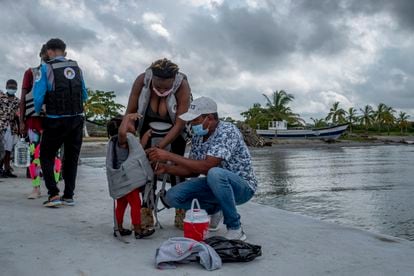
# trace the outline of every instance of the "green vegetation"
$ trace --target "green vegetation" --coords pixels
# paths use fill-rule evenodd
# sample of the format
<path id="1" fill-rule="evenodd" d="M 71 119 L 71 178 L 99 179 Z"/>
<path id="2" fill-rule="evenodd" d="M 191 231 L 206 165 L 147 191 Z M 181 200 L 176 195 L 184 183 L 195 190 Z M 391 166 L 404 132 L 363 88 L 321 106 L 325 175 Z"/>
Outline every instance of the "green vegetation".
<path id="1" fill-rule="evenodd" d="M 414 134 L 414 123 L 409 121 L 410 117 L 407 113 L 401 111 L 397 114 L 395 109 L 383 103 L 379 103 L 377 107 L 374 108 L 369 104 L 358 110 L 352 106 L 346 110 L 342 108 L 340 102 L 334 102 L 325 118 L 311 118 L 313 123 L 310 127 L 318 128 L 347 123 L 349 126 L 348 130 L 349 134 L 376 135 L 407 135 Z M 268 121 L 287 121 L 289 127 L 301 126 L 305 126 L 304 120 L 297 114 L 293 112 L 289 105 L 294 99 L 293 95 L 288 93 L 283 90 L 278 91 L 274 91 L 272 96 L 264 95 L 266 102 L 266 106 L 262 106 L 260 103 L 256 103 L 248 110 L 240 114 L 245 118 L 245 123 L 254 129 L 259 128 L 267 128 Z M 366 139 L 353 137 L 352 139 Z"/>
<path id="2" fill-rule="evenodd" d="M 279 91 L 274 91 L 270 98 L 267 95 L 263 94 L 267 102 L 265 107 L 262 107 L 260 103 L 255 103 L 252 108 L 247 111 L 241 113 L 242 116 L 245 117 L 245 122 L 251 127 L 255 129 L 259 126 L 262 128 L 266 128 L 269 121 L 280 121 L 284 120 L 287 121 L 289 126 L 304 125 L 304 120 L 300 118 L 298 114 L 292 112 L 291 108 L 288 106 L 291 101 L 292 103 L 294 96 L 285 92 L 283 89 Z"/>
<path id="3" fill-rule="evenodd" d="M 88 89 L 88 99 L 84 106 L 86 120 L 93 123 L 92 125 L 88 123 L 89 125 L 89 127 L 85 124 L 84 131 L 86 137 L 89 137 L 88 128 L 92 128 L 91 135 L 95 136 L 98 135 L 106 135 L 106 127 L 104 127 L 109 119 L 116 116 L 121 112 L 124 107 L 123 105 L 115 102 L 116 95 L 114 91 L 109 91 L 107 92 L 98 90 L 94 91 L 95 90 Z"/>
<path id="4" fill-rule="evenodd" d="M 98 90 L 94 91 L 88 88 L 88 99 L 84 106 L 86 119 L 94 122 L 100 124 L 105 124 L 109 119 L 118 115 L 124 107 L 123 105 L 115 102 L 115 98 L 116 96 L 114 91 L 109 91 L 107 92 Z"/>
<path id="5" fill-rule="evenodd" d="M 358 110 L 352 106 L 346 110 L 342 108 L 340 102 L 334 102 L 325 118 L 311 118 L 313 123 L 309 127 L 318 128 L 328 127 L 327 126 L 347 123 L 349 125 L 348 132 L 356 135 L 347 135 L 346 138 L 349 139 L 365 141 L 369 135 L 414 135 L 414 123 L 409 121 L 410 117 L 407 113 L 400 111 L 397 115 L 397 111 L 391 107 L 383 103 L 378 104 L 375 110 L 370 104 Z M 294 99 L 293 95 L 283 90 L 279 91 L 274 91 L 271 96 L 263 94 L 266 104 L 264 107 L 259 103 L 255 103 L 251 108 L 241 114 L 245 119 L 244 123 L 254 129 L 259 128 L 267 128 L 269 121 L 287 121 L 289 127 L 305 127 L 305 122 L 298 114 L 293 112 L 290 105 Z M 114 101 L 116 96 L 114 91 L 104 91 L 87 89 L 89 97 L 85 105 L 85 112 L 87 120 L 100 125 L 105 125 L 109 119 L 116 116 L 123 110 L 124 106 Z M 233 123 L 237 122 L 229 117 L 219 119 Z M 87 131 L 85 126 L 85 132 L 87 136 Z"/>

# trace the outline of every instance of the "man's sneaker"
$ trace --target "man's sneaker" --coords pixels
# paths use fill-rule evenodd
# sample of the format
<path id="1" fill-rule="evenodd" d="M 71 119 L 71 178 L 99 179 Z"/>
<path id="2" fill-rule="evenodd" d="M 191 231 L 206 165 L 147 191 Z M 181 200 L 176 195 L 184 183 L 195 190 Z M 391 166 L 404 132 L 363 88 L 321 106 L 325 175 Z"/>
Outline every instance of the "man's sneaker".
<path id="1" fill-rule="evenodd" d="M 4 171 L 4 175 L 9 178 L 17 178 L 17 175 L 13 174 L 11 170 L 6 170 L 8 171 Z"/>
<path id="2" fill-rule="evenodd" d="M 59 196 L 57 195 L 58 196 L 49 197 L 49 199 L 43 203 L 44 208 L 45 207 L 49 207 L 52 208 L 61 206 L 62 204 L 62 203 Z"/>
<path id="3" fill-rule="evenodd" d="M 61 197 L 60 199 L 63 205 L 72 206 L 76 205 L 75 204 L 74 200 L 72 199 L 74 198 L 65 198 Z"/>
<path id="4" fill-rule="evenodd" d="M 38 186 L 37 188 L 33 188 L 32 192 L 29 194 L 27 198 L 30 199 L 36 199 L 40 197 L 41 195 L 40 189 Z"/>
<path id="5" fill-rule="evenodd" d="M 247 238 L 242 228 L 240 226 L 240 228 L 236 230 L 228 229 L 227 233 L 225 234 L 225 238 L 231 240 L 238 240 L 245 241 Z"/>
<path id="6" fill-rule="evenodd" d="M 215 232 L 218 231 L 223 220 L 223 215 L 222 211 L 220 211 L 216 213 L 212 215 L 211 214 L 209 228 L 208 230 L 211 232 Z"/>
<path id="7" fill-rule="evenodd" d="M 8 178 L 4 170 L 1 169 L 0 172 L 0 178 Z"/>

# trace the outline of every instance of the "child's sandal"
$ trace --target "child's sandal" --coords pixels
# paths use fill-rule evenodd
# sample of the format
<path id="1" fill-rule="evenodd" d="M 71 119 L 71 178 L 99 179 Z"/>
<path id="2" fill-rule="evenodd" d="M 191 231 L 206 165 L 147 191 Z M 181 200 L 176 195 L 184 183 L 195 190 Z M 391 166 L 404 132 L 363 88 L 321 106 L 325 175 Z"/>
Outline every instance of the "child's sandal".
<path id="1" fill-rule="evenodd" d="M 128 236 L 132 234 L 132 231 L 128 229 L 121 229 L 119 230 L 118 230 L 121 236 Z"/>

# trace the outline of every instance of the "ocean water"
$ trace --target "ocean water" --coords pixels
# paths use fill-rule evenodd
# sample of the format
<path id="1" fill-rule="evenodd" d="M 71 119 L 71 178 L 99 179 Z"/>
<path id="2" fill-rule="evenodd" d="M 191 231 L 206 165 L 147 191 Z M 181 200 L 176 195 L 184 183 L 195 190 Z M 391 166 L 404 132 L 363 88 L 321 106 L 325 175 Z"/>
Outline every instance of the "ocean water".
<path id="1" fill-rule="evenodd" d="M 254 200 L 259 203 L 337 223 L 411 240 L 414 240 L 414 146 L 406 145 L 388 146 L 343 147 L 285 147 L 281 146 L 251 150 L 255 172 L 259 182 L 259 188 Z"/>
<path id="2" fill-rule="evenodd" d="M 345 147 L 332 146 L 280 146 L 251 149 L 252 159 L 255 172 L 260 185 L 253 201 L 328 221 L 407 239 L 414 240 L 414 145 Z M 104 152 L 98 154 L 94 153 L 81 157 L 81 165 L 101 168 L 105 166 Z"/>

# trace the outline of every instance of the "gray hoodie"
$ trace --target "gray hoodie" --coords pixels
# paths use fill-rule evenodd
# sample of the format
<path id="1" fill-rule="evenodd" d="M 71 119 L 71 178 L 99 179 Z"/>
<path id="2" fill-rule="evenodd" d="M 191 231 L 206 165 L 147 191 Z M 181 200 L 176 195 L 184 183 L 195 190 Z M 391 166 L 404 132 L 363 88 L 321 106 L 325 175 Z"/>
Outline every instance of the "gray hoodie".
<path id="1" fill-rule="evenodd" d="M 221 268 L 222 264 L 221 258 L 218 255 L 213 248 L 206 244 L 201 242 L 198 242 L 192 239 L 180 237 L 174 237 L 162 243 L 161 246 L 157 249 L 155 259 L 156 263 L 156 267 L 160 269 L 171 269 L 176 268 L 175 263 L 187 263 L 199 260 L 200 264 L 209 271 L 214 270 Z"/>

